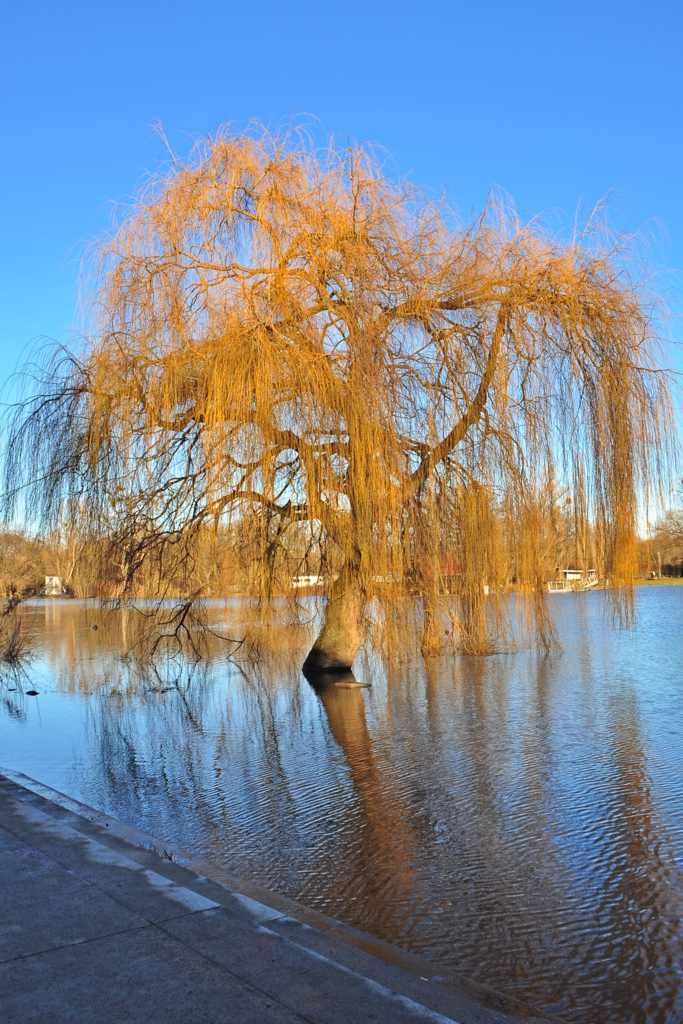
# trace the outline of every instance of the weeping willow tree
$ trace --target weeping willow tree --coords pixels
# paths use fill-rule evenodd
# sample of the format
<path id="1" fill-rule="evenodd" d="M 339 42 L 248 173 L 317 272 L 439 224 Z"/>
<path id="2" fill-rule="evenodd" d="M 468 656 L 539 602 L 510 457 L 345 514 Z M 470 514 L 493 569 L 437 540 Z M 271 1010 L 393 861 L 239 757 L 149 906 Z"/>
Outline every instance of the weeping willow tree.
<path id="1" fill-rule="evenodd" d="M 569 239 L 557 238 L 536 223 L 524 226 L 502 201 L 468 225 L 413 185 L 388 178 L 368 147 L 313 148 L 301 135 L 227 129 L 199 144 L 189 162 L 174 160 L 140 190 L 111 233 L 97 242 L 88 264 L 84 341 L 70 351 L 54 352 L 30 373 L 30 390 L 11 420 L 6 452 L 7 511 L 20 506 L 47 527 L 65 513 L 106 525 L 121 551 L 121 593 L 126 594 L 149 567 L 187 567 L 201 531 L 224 529 L 254 567 L 262 597 L 272 592 L 280 554 L 305 540 L 330 584 L 322 629 L 305 661 L 309 671 L 349 669 L 358 650 L 370 601 L 379 625 L 402 620 L 406 593 L 421 595 L 424 651 L 438 647 L 445 572 L 449 575 L 449 618 L 460 650 L 487 651 L 504 615 L 500 587 L 512 578 L 526 591 L 533 627 L 547 638 L 542 551 L 543 496 L 552 481 L 580 482 L 582 507 L 600 541 L 605 571 L 627 591 L 632 572 L 638 501 L 661 475 L 669 435 L 667 383 L 661 372 L 650 295 L 627 261 L 623 247 L 594 231 Z"/>

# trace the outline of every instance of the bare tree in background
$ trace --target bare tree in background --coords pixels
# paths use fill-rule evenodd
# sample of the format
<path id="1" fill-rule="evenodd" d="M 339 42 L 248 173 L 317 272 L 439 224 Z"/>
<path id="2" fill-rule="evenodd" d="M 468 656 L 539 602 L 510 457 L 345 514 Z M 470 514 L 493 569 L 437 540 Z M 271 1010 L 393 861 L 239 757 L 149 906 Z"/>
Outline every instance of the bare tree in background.
<path id="1" fill-rule="evenodd" d="M 9 425 L 6 462 L 6 511 L 22 507 L 47 528 L 70 509 L 108 526 L 121 552 L 122 594 L 154 563 L 159 583 L 188 566 L 201 531 L 226 530 L 254 566 L 262 595 L 271 594 L 282 552 L 307 541 L 332 582 L 322 630 L 305 662 L 310 671 L 349 669 L 362 640 L 366 608 L 372 598 L 385 610 L 375 621 L 400 621 L 402 591 L 423 595 L 425 652 L 439 647 L 438 606 L 447 562 L 454 594 L 451 617 L 460 650 L 487 651 L 503 608 L 499 589 L 511 573 L 527 592 L 536 627 L 546 636 L 540 497 L 550 480 L 581 483 L 585 512 L 602 539 L 606 569 L 618 584 L 630 584 L 639 496 L 661 477 L 671 436 L 666 376 L 659 372 L 652 301 L 621 246 L 594 232 L 562 241 L 534 223 L 523 227 L 504 203 L 492 204 L 474 224 L 461 224 L 445 202 L 435 202 L 414 186 L 389 179 L 366 147 L 314 149 L 302 135 L 226 129 L 199 144 L 189 164 L 174 160 L 125 207 L 119 227 L 95 247 L 87 281 L 87 330 L 77 350 L 54 353 L 30 374 L 30 391 Z"/>

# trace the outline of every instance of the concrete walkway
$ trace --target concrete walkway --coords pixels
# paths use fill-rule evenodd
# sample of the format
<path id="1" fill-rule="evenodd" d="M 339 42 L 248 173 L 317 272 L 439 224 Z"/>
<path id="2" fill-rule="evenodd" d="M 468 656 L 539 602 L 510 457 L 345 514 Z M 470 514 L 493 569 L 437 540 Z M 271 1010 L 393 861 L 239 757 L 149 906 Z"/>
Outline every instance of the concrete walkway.
<path id="1" fill-rule="evenodd" d="M 97 1024 L 253 1024 L 354 1024 L 371 1020 L 375 1024 L 509 1024 L 512 1020 L 547 1021 L 551 1019 L 455 975 L 439 976 L 439 968 L 181 852 L 164 849 L 159 841 L 15 773 L 0 774 L 0 1019 L 3 1024 L 52 1024 L 58 1022 Z"/>

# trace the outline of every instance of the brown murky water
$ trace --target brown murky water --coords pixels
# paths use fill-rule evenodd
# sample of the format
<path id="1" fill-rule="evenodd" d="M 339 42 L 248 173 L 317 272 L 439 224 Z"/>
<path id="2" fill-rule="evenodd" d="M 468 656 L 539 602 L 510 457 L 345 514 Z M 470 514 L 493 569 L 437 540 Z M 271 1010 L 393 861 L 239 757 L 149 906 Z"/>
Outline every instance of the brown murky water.
<path id="1" fill-rule="evenodd" d="M 631 635 L 609 633 L 604 624 L 602 594 L 557 596 L 564 651 L 549 658 L 530 653 L 477 659 L 443 658 L 389 672 L 377 658 L 365 660 L 358 672 L 373 688 L 315 693 L 292 664 L 281 659 L 241 669 L 216 656 L 199 669 L 175 663 L 158 676 L 141 674 L 118 658 L 126 625 L 122 615 L 91 629 L 100 612 L 73 601 L 31 608 L 42 639 L 41 653 L 22 683 L 7 677 L 0 685 L 0 766 L 12 767 L 135 825 L 375 934 L 577 1022 L 683 1022 L 683 586 L 638 591 L 640 627 Z"/>

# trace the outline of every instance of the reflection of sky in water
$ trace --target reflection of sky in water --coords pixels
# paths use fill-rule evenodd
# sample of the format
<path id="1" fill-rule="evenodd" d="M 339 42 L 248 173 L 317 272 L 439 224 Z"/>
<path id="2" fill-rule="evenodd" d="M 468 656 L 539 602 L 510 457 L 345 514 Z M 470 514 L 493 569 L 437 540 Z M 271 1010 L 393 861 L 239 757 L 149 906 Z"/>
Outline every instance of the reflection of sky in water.
<path id="1" fill-rule="evenodd" d="M 682 1021 L 683 872 L 683 587 L 638 590 L 640 626 L 631 636 L 605 632 L 601 593 L 551 598 L 560 611 L 564 652 L 547 659 L 530 653 L 475 659 L 441 659 L 390 672 L 374 661 L 358 673 L 373 682 L 373 689 L 315 695 L 286 654 L 277 661 L 239 669 L 219 658 L 192 672 L 186 667 L 143 679 L 117 657 L 125 624 L 113 619 L 91 631 L 98 612 L 69 601 L 34 608 L 44 646 L 22 687 L 40 690 L 38 699 L 0 685 L 0 765 L 7 765 L 164 838 L 356 925 L 578 1021 Z"/>

